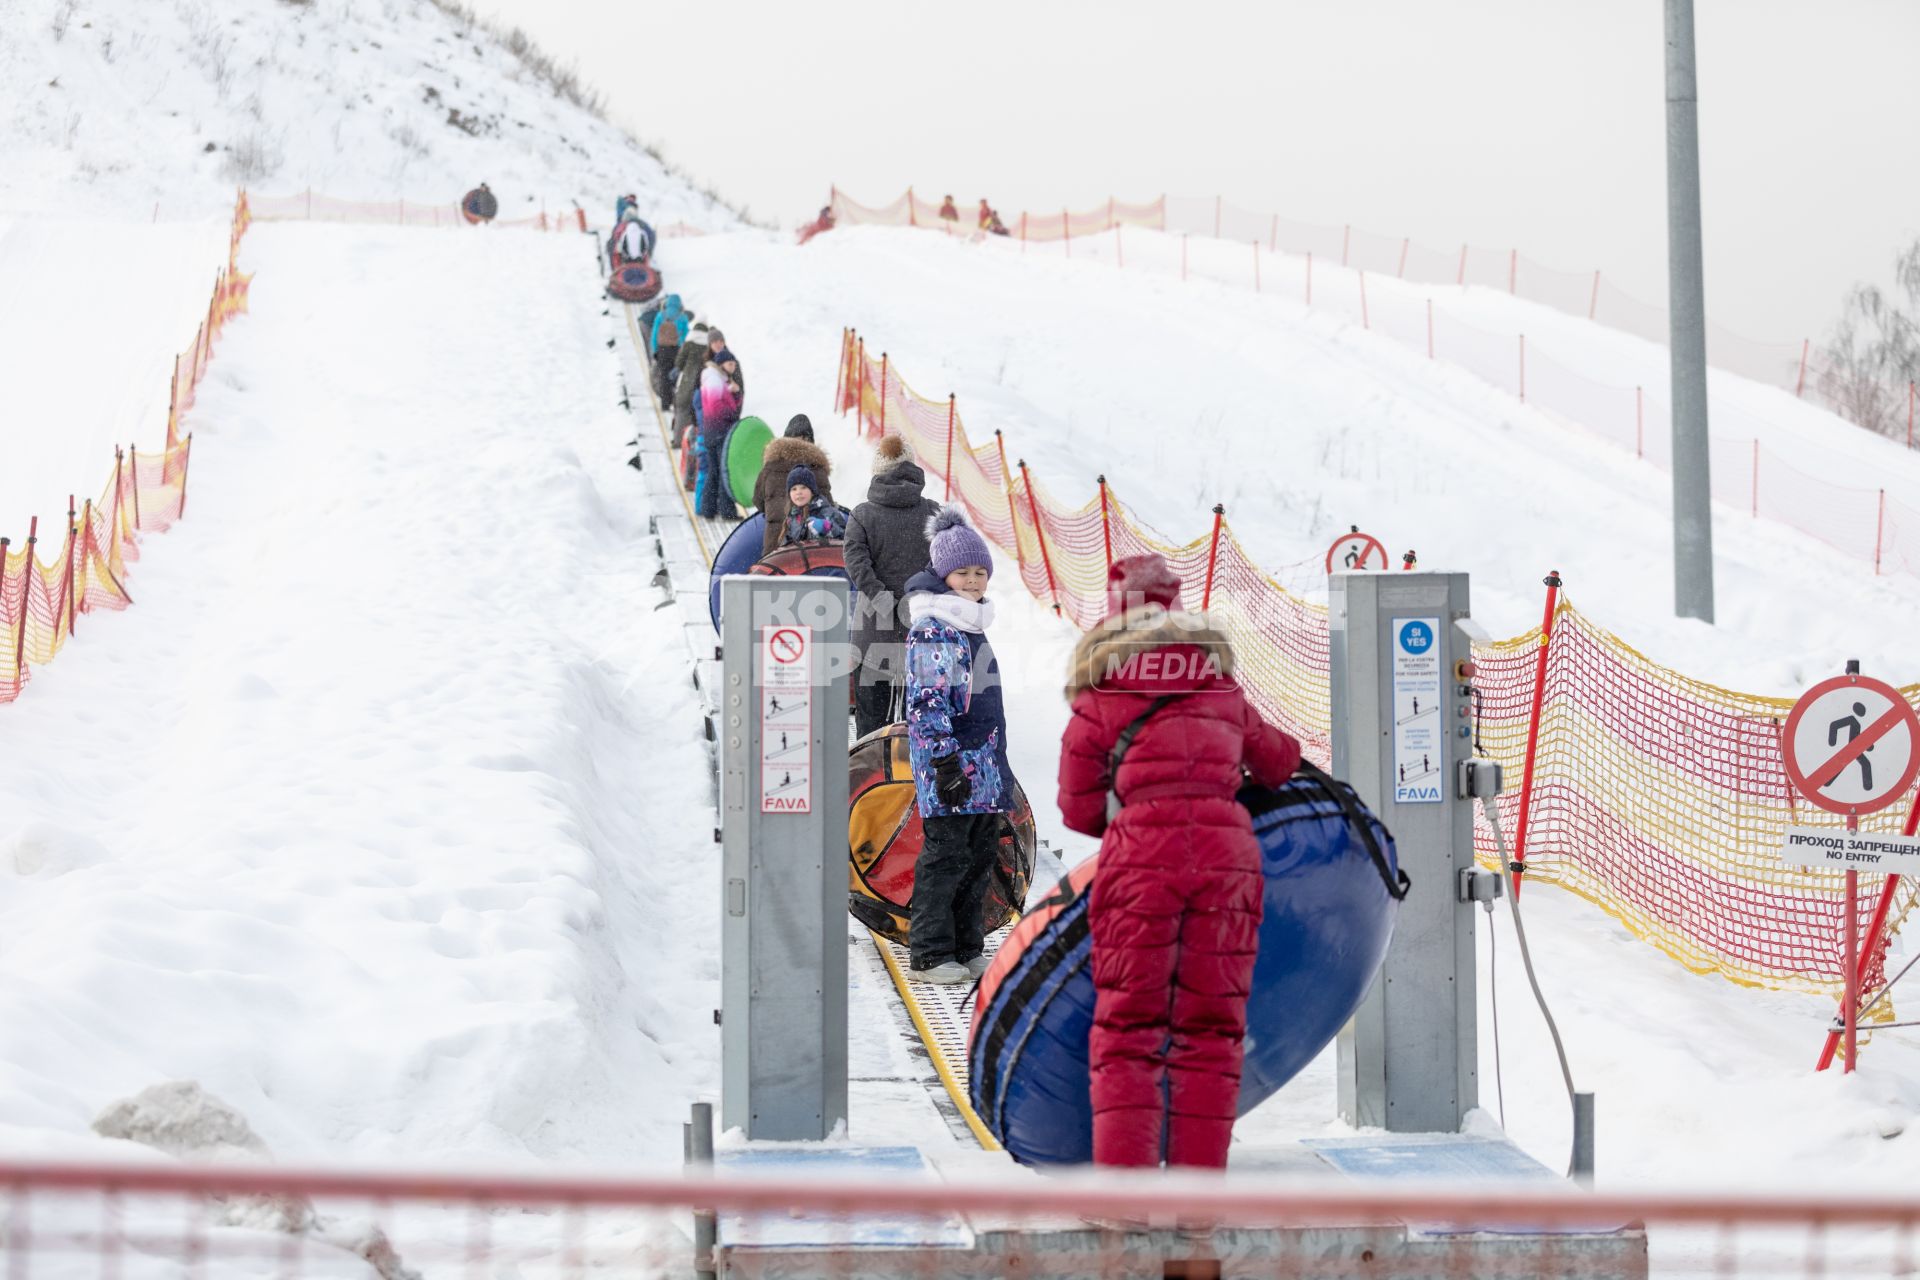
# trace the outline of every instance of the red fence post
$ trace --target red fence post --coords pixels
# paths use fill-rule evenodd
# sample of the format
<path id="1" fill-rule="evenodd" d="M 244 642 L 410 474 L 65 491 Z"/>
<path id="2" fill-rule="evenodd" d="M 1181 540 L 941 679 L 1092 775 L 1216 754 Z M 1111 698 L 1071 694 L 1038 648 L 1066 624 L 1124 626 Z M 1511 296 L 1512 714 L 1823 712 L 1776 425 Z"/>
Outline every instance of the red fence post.
<path id="1" fill-rule="evenodd" d="M 1017 561 L 1024 578 L 1024 550 L 1018 534 L 1017 516 L 1012 492 L 1010 472 L 1006 463 L 1004 441 L 1001 430 L 996 428 L 994 433 L 998 455 L 1003 477 L 1003 486 L 1006 499 Z"/>
<path id="2" fill-rule="evenodd" d="M 1370 329 L 1370 323 L 1365 284 L 1365 274 L 1363 270 L 1358 272 L 1358 284 L 1363 324 L 1363 329 Z"/>
<path id="3" fill-rule="evenodd" d="M 1860 949 L 1855 978 L 1851 986 L 1857 1001 L 1864 992 L 1864 982 L 1880 943 L 1900 879 L 1898 873 L 1886 876 L 1875 911 Z M 1835 1030 L 1829 1032 L 1816 1065 L 1816 1071 L 1824 1071 L 1829 1068 L 1841 1041 L 1842 1031 Z M 1904 836 L 1912 838 L 1920 826 L 1920 793 L 1910 807 L 1903 831 Z"/>
<path id="4" fill-rule="evenodd" d="M 1644 459 L 1644 395 L 1642 386 L 1636 385 L 1635 389 L 1636 397 L 1636 459 Z"/>
<path id="5" fill-rule="evenodd" d="M 882 373 L 880 397 L 879 435 L 886 435 L 886 424 L 887 404 L 889 385 L 889 358 L 887 353 L 883 351 L 882 358 Z"/>
<path id="6" fill-rule="evenodd" d="M 1804 390 L 1807 363 L 1810 347 L 1810 338 L 1803 340 L 1803 349 L 1800 361 L 1796 385 L 1796 397 L 1802 397 Z"/>
<path id="7" fill-rule="evenodd" d="M 1433 308 L 1432 298 L 1427 298 L 1426 303 L 1427 337 L 1427 353 L 1431 361 L 1435 354 Z"/>
<path id="8" fill-rule="evenodd" d="M 1756 436 L 1752 443 L 1751 515 L 1753 518 L 1757 518 L 1759 478 L 1760 444 Z"/>
<path id="9" fill-rule="evenodd" d="M 1212 509 L 1215 516 L 1211 535 L 1207 570 L 1201 607 L 1203 611 L 1210 607 L 1210 600 L 1215 576 L 1218 548 L 1222 530 L 1224 514 L 1224 505 L 1216 503 Z"/>
<path id="10" fill-rule="evenodd" d="M 1526 396 L 1525 370 L 1526 366 L 1525 356 L 1526 352 L 1524 332 L 1518 335 L 1518 395 L 1521 403 L 1525 404 Z"/>
<path id="11" fill-rule="evenodd" d="M 36 552 L 38 516 L 33 516 L 30 521 L 30 531 L 27 539 L 22 569 L 21 603 L 18 618 L 19 628 L 16 643 L 16 681 L 23 679 L 26 669 L 24 650 L 29 612 L 28 601 L 29 584 L 36 569 Z"/>
<path id="12" fill-rule="evenodd" d="M 854 339 L 854 375 L 858 379 L 852 391 L 852 431 L 855 436 L 862 436 L 866 430 L 866 337 Z"/>
<path id="13" fill-rule="evenodd" d="M 78 541 L 78 531 L 74 496 L 69 494 L 68 522 L 69 530 L 65 559 L 62 611 L 56 614 L 56 631 L 61 617 L 65 616 L 69 638 L 73 633 L 72 613 L 78 610 L 73 597 L 73 577 L 74 557 Z"/>
<path id="14" fill-rule="evenodd" d="M 1463 243 L 1459 264 L 1457 284 L 1463 287 L 1467 260 L 1468 246 Z"/>
<path id="15" fill-rule="evenodd" d="M 1597 314 L 1597 306 L 1601 275 L 1600 270 L 1596 269 L 1594 273 L 1589 312 L 1589 321 L 1594 320 Z"/>
<path id="16" fill-rule="evenodd" d="M 1260 258 L 1260 246 L 1256 239 L 1252 242 L 1254 266 L 1254 277 L 1256 293 L 1261 292 Z"/>
<path id="17" fill-rule="evenodd" d="M 950 393 L 944 473 L 943 501 L 950 499 L 952 488 L 952 459 L 955 434 L 956 410 L 956 393 Z"/>
<path id="18" fill-rule="evenodd" d="M 1043 559 L 1043 566 L 1046 574 L 1053 611 L 1058 616 L 1060 612 L 1058 595 L 1043 526 L 1039 517 L 1037 502 L 1026 463 L 1021 458 L 1018 463 L 1029 504 L 1030 514 Z"/>
<path id="19" fill-rule="evenodd" d="M 848 352 L 848 329 L 843 325 L 841 345 L 838 354 L 836 374 L 836 385 L 833 403 L 836 413 L 843 416 L 845 403 L 844 394 Z"/>
<path id="20" fill-rule="evenodd" d="M 179 516 L 184 517 L 186 502 L 188 477 L 190 466 L 192 433 L 190 431 L 184 443 L 182 459 Z"/>
<path id="21" fill-rule="evenodd" d="M 1559 592 L 1563 581 L 1554 569 L 1543 581 L 1548 588 L 1535 673 L 1535 686 L 1530 710 L 1528 734 L 1513 855 L 1515 863 L 1524 864 L 1533 795 L 1533 786 L 1544 700 L 1544 685 L 1547 672 L 1551 637 Z M 1520 879 L 1516 874 L 1512 885 L 1517 897 L 1521 888 Z"/>
<path id="22" fill-rule="evenodd" d="M 907 191 L 907 204 L 909 215 L 909 226 L 917 228 L 917 215 L 914 204 L 913 188 L 910 185 Z"/>
<path id="23" fill-rule="evenodd" d="M 132 501 L 134 529 L 141 530 L 141 519 L 139 501 L 137 465 L 137 448 L 133 445 L 129 445 L 127 451 L 127 464 L 129 479 L 129 487 Z"/>
<path id="24" fill-rule="evenodd" d="M 1096 477 L 1099 491 L 1103 544 L 1103 548 L 1106 568 L 1111 571 L 1113 560 L 1109 520 L 1109 497 L 1107 483 L 1103 473 Z"/>
<path id="25" fill-rule="evenodd" d="M 1886 492 L 1883 487 L 1878 493 L 1878 509 L 1876 521 L 1876 538 L 1874 554 L 1874 572 L 1876 576 L 1880 574 L 1881 570 L 1886 500 Z"/>
<path id="26" fill-rule="evenodd" d="M 1343 242 L 1341 264 L 1343 268 L 1349 265 L 1351 230 L 1351 225 L 1347 224 L 1343 229 Z"/>

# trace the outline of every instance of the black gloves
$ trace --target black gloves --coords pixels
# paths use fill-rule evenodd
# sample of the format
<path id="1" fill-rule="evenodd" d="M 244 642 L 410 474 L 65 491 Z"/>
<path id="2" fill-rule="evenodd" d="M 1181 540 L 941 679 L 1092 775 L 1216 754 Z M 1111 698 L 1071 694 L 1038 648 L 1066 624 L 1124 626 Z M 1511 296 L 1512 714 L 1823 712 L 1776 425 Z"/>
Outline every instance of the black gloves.
<path id="1" fill-rule="evenodd" d="M 934 788 L 936 796 L 942 805 L 950 809 L 962 808 L 971 797 L 972 785 L 962 767 L 958 751 L 936 758 L 932 762 L 935 778 Z"/>

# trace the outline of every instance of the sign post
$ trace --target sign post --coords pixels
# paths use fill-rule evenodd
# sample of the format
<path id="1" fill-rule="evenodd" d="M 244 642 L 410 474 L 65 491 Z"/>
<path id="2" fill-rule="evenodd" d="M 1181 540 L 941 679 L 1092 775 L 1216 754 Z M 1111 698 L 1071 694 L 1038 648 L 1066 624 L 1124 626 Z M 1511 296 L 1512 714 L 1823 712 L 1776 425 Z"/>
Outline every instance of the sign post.
<path id="1" fill-rule="evenodd" d="M 847 755 L 849 584 L 833 577 L 727 576 L 721 583 L 721 990 L 721 1123 L 754 1139 L 821 1141 L 847 1116 L 847 963 L 845 854 L 848 801 Z"/>
<path id="2" fill-rule="evenodd" d="M 1792 826 L 1786 834 L 1782 858 L 1788 865 L 1841 868 L 1845 871 L 1844 974 L 1842 1033 L 1847 1073 L 1854 1071 L 1859 1001 L 1858 873 L 1862 869 L 1891 873 L 1920 871 L 1920 841 L 1908 836 L 1859 835 L 1859 817 L 1888 807 L 1911 786 L 1920 767 L 1920 719 L 1895 687 L 1860 674 L 1858 661 L 1849 661 L 1846 674 L 1817 683 L 1792 708 L 1782 734 L 1784 770 L 1793 786 L 1811 805 L 1846 817 L 1845 834 L 1826 828 Z"/>
<path id="3" fill-rule="evenodd" d="M 1395 835 L 1400 865 L 1412 881 L 1411 891 L 1398 907 L 1392 941 L 1373 985 L 1336 1042 L 1338 1112 L 1350 1123 L 1402 1132 L 1457 1132 L 1478 1101 L 1475 900 L 1465 889 L 1475 869 L 1473 803 L 1461 790 L 1462 767 L 1472 756 L 1469 672 L 1462 668 L 1472 655 L 1468 576 L 1463 573 L 1387 573 L 1338 571 L 1329 581 L 1331 772 L 1351 785 Z"/>

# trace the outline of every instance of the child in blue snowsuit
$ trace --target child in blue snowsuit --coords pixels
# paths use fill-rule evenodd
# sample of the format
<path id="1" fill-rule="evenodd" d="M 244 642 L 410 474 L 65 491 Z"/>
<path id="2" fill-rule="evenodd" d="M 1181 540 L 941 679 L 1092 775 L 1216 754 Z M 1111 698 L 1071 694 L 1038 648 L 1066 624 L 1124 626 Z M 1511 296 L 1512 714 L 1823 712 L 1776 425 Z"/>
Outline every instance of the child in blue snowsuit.
<path id="1" fill-rule="evenodd" d="M 994 611 L 984 596 L 992 570 L 991 552 L 959 507 L 948 505 L 929 520 L 930 565 L 906 583 L 910 624 L 906 644 L 906 715 L 910 758 L 924 834 L 916 865 L 909 934 L 912 981 L 954 984 L 977 979 L 985 970 L 983 911 L 997 857 L 1004 814 L 1012 808 L 1013 777 L 1006 752 L 1006 722 L 997 661 L 985 633 Z"/>

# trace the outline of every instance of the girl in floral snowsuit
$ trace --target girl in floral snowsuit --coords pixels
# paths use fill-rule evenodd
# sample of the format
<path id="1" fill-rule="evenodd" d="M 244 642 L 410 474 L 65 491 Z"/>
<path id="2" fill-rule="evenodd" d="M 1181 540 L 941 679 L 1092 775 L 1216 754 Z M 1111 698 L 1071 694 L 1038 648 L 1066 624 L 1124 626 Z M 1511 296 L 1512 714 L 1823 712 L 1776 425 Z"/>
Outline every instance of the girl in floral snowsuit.
<path id="1" fill-rule="evenodd" d="M 986 967 L 982 913 L 998 848 L 1003 814 L 1011 809 L 1013 779 L 1006 752 L 1006 722 L 996 658 L 984 632 L 994 614 L 984 595 L 992 569 L 991 552 L 957 506 L 946 506 L 928 521 L 931 565 L 906 583 L 910 624 L 906 645 L 906 713 L 910 756 L 925 836 L 916 863 L 909 935 L 912 980 L 953 984 L 977 979 Z"/>

